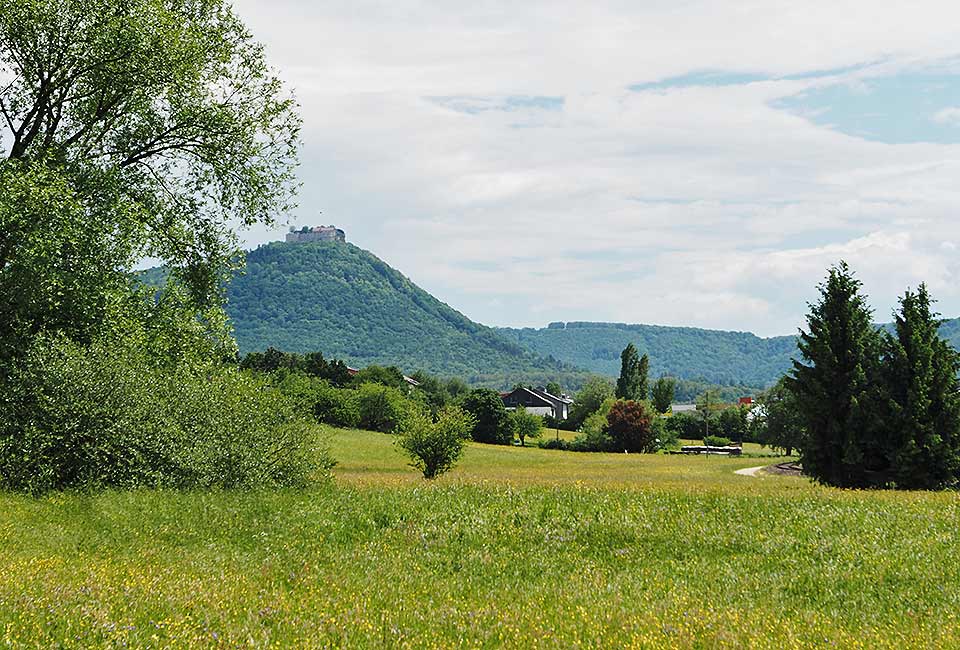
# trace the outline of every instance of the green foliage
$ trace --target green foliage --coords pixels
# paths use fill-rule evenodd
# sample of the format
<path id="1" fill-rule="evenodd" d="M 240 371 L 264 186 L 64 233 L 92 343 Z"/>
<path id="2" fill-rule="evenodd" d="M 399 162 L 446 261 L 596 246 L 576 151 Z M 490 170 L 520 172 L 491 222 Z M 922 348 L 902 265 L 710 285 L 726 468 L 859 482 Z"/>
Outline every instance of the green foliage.
<path id="1" fill-rule="evenodd" d="M 557 324 L 548 328 L 498 329 L 499 333 L 541 356 L 549 356 L 597 374 L 616 377 L 621 369 L 621 353 L 628 344 L 634 344 L 639 354 L 649 355 L 651 376 L 667 375 L 704 384 L 754 387 L 731 397 L 754 394 L 757 390 L 774 382 L 790 368 L 791 357 L 796 354 L 796 336 L 761 338 L 747 332 L 732 332 L 691 328 L 611 323 L 571 322 Z M 677 400 L 689 401 L 704 388 L 681 392 L 679 384 Z"/>
<path id="2" fill-rule="evenodd" d="M 99 331 L 114 305 L 122 300 L 128 290 L 127 276 L 119 270 L 130 260 L 130 243 L 121 241 L 102 229 L 91 227 L 85 219 L 82 198 L 72 187 L 63 174 L 40 165 L 17 161 L 0 161 L 0 315 L 0 364 L 8 362 L 28 348 L 37 332 L 43 329 L 62 332 L 77 340 L 88 341 Z"/>
<path id="3" fill-rule="evenodd" d="M 644 398 L 640 391 L 645 381 L 642 375 L 641 363 L 635 346 L 630 342 L 621 353 L 621 367 L 619 377 L 617 381 L 615 394 L 618 399 L 635 400 Z"/>
<path id="4" fill-rule="evenodd" d="M 645 352 L 640 359 L 638 366 L 638 381 L 635 399 L 644 401 L 648 399 L 650 394 L 649 381 L 649 369 L 650 361 L 649 357 Z"/>
<path id="5" fill-rule="evenodd" d="M 55 254 L 65 255 L 63 265 L 84 276 L 100 272 L 107 276 L 130 267 L 145 254 L 166 260 L 200 306 L 216 304 L 222 269 L 231 263 L 234 245 L 229 224 L 268 222 L 291 206 L 300 122 L 294 102 L 267 68 L 261 48 L 223 0 L 202 3 L 104 0 L 63 3 L 52 0 L 11 0 L 0 5 L 0 94 L 0 150 L 5 171 L 37 183 L 36 174 L 53 174 L 76 210 L 56 199 L 53 219 L 64 218 L 64 209 L 74 214 L 74 232 L 87 232 L 80 238 L 49 232 L 45 263 L 52 265 Z M 28 212 L 13 230 L 3 229 L 5 241 L 0 246 L 0 268 L 30 263 L 18 254 L 31 229 Z M 87 307 L 98 301 L 96 285 L 61 279 Z M 103 241 L 105 251 L 86 259 L 75 246 L 85 239 Z"/>
<path id="6" fill-rule="evenodd" d="M 656 450 L 656 433 L 654 422 L 656 416 L 645 402 L 641 402 L 629 400 L 618 400 L 611 407 L 607 417 L 607 432 L 615 449 L 630 452 L 649 452 Z"/>
<path id="7" fill-rule="evenodd" d="M 294 403 L 299 413 L 312 418 L 318 422 L 346 428 L 358 427 L 360 423 L 360 411 L 355 391 L 332 386 L 327 380 L 312 377 L 301 372 L 280 372 L 268 377 L 278 389 Z"/>
<path id="8" fill-rule="evenodd" d="M 240 362 L 240 368 L 262 373 L 275 373 L 279 371 L 294 371 L 308 376 L 325 380 L 334 386 L 346 386 L 352 379 L 346 366 L 342 361 L 335 359 L 328 362 L 321 352 L 310 352 L 304 355 L 289 353 L 271 347 L 262 352 L 250 352 Z"/>
<path id="9" fill-rule="evenodd" d="M 540 436 L 543 428 L 543 418 L 533 413 L 528 413 L 523 406 L 517 406 L 510 414 L 510 424 L 514 435 L 520 440 L 521 446 L 525 446 L 525 442 L 526 438 L 536 438 Z"/>
<path id="10" fill-rule="evenodd" d="M 785 451 L 786 455 L 791 455 L 794 449 L 802 450 L 805 430 L 799 407 L 792 391 L 788 389 L 786 380 L 782 378 L 771 388 L 758 396 L 757 404 L 753 411 L 754 417 L 751 423 L 752 435 L 761 445 Z"/>
<path id="11" fill-rule="evenodd" d="M 703 438 L 704 445 L 708 446 L 717 447 L 727 447 L 732 443 L 730 438 L 717 435 L 710 435 Z"/>
<path id="12" fill-rule="evenodd" d="M 745 406 L 730 406 L 720 411 L 717 415 L 717 420 L 716 425 L 713 429 L 725 437 L 738 442 L 742 442 L 751 438 L 748 414 L 750 410 Z"/>
<path id="13" fill-rule="evenodd" d="M 880 397 L 878 392 L 880 336 L 872 324 L 872 313 L 860 291 L 861 285 L 844 262 L 829 270 L 826 281 L 819 286 L 820 296 L 807 317 L 807 331 L 801 332 L 799 347 L 804 363 L 796 361 L 789 385 L 796 395 L 807 433 L 802 458 L 804 472 L 825 484 L 847 487 L 869 487 L 882 481 L 887 468 L 882 446 L 879 416 Z"/>
<path id="14" fill-rule="evenodd" d="M 245 273 L 234 278 L 227 289 L 229 311 L 241 351 L 265 350 L 270 345 L 295 352 L 322 350 L 355 366 L 394 365 L 407 370 L 418 368 L 441 375 L 463 377 L 472 383 L 511 384 L 517 381 L 540 384 L 572 372 L 572 367 L 535 355 L 491 329 L 477 324 L 425 292 L 377 257 L 350 244 L 335 242 L 296 243 L 272 243 L 247 253 Z"/>
<path id="15" fill-rule="evenodd" d="M 16 368 L 0 386 L 0 488 L 40 493 L 52 490 L 111 487 L 239 487 L 301 485 L 331 466 L 330 458 L 311 444 L 306 421 L 297 416 L 293 404 L 279 392 L 225 365 L 155 364 L 142 340 L 125 339 L 97 340 L 87 347 L 62 338 L 37 340 L 26 356 L 26 363 Z"/>
<path id="16" fill-rule="evenodd" d="M 568 426 L 573 429 L 579 429 L 590 415 L 600 409 L 605 401 L 614 397 L 614 387 L 611 381 L 603 377 L 595 376 L 590 378 L 576 395 L 574 401 L 569 410 Z"/>
<path id="17" fill-rule="evenodd" d="M 359 416 L 359 426 L 364 429 L 386 433 L 396 433 L 404 426 L 406 419 L 411 415 L 412 403 L 398 389 L 379 384 L 367 383 L 359 386 L 354 393 Z"/>
<path id="18" fill-rule="evenodd" d="M 538 447 L 542 449 L 561 450 L 570 450 L 571 446 L 567 441 L 561 438 L 552 438 L 548 437 L 539 441 L 538 442 Z"/>
<path id="19" fill-rule="evenodd" d="M 656 380 L 651 391 L 652 395 L 652 404 L 657 412 L 661 414 L 668 413 L 674 400 L 676 385 L 676 380 L 671 377 L 661 376 Z"/>
<path id="20" fill-rule="evenodd" d="M 676 413 L 665 419 L 665 427 L 676 438 L 681 438 L 687 440 L 694 440 L 699 438 L 703 435 L 704 427 L 702 417 L 688 412 Z"/>
<path id="21" fill-rule="evenodd" d="M 407 387 L 403 374 L 396 366 L 385 366 L 371 365 L 362 369 L 353 377 L 352 382 L 354 386 L 360 386 L 364 384 L 377 384 L 405 391 Z"/>
<path id="22" fill-rule="evenodd" d="M 513 441 L 513 433 L 510 419 L 499 393 L 491 389 L 479 388 L 470 392 L 463 401 L 462 408 L 473 416 L 474 424 L 471 434 L 474 441 L 493 444 L 510 445 Z"/>
<path id="23" fill-rule="evenodd" d="M 453 399 L 450 389 L 450 383 L 442 380 L 420 369 L 410 377 L 420 384 L 414 392 L 414 396 L 422 401 L 429 409 L 432 414 L 437 415 L 442 408 L 452 403 Z M 454 389 L 459 391 L 459 386 Z"/>
<path id="24" fill-rule="evenodd" d="M 551 381 L 546 384 L 545 391 L 550 394 L 556 396 L 561 396 L 563 392 L 562 386 L 556 381 Z"/>
<path id="25" fill-rule="evenodd" d="M 414 412 L 407 420 L 403 433 L 397 443 L 411 458 L 413 466 L 421 470 L 425 479 L 433 479 L 451 469 L 462 455 L 466 440 L 469 436 L 474 424 L 473 417 L 458 407 L 453 406 L 441 408 L 435 421 L 428 413 L 421 411 Z"/>
<path id="26" fill-rule="evenodd" d="M 882 366 L 885 409 L 883 425 L 886 430 L 884 446 L 889 468 L 888 480 L 899 488 L 914 489 L 935 489 L 955 484 L 960 472 L 960 382 L 956 379 L 960 366 L 960 355 L 938 336 L 939 321 L 931 308 L 932 301 L 924 284 L 915 293 L 908 290 L 900 300 L 900 312 L 895 314 L 895 335 L 885 334 Z"/>

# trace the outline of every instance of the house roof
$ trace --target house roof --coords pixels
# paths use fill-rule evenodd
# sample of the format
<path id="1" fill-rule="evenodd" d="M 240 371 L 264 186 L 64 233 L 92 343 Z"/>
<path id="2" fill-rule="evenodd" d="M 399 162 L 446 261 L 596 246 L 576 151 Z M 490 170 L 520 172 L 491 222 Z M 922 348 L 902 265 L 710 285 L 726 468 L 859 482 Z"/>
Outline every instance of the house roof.
<path id="1" fill-rule="evenodd" d="M 526 399 L 544 406 L 554 407 L 554 403 L 545 397 L 539 394 L 533 390 L 525 387 L 520 387 L 502 395 L 502 399 L 506 400 L 508 398 L 515 395 L 520 399 L 526 398 Z"/>
<path id="2" fill-rule="evenodd" d="M 568 398 L 564 396 L 556 396 L 549 393 L 544 390 L 537 388 L 529 389 L 529 390 L 553 403 L 557 403 L 572 404 L 573 400 Z"/>

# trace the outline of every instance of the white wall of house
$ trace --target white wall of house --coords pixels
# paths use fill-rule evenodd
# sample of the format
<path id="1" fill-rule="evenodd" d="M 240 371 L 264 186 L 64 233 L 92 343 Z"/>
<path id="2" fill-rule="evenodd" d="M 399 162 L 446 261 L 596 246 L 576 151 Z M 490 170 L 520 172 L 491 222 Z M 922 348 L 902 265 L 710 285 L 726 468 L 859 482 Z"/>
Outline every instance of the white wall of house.
<path id="1" fill-rule="evenodd" d="M 553 410 L 550 406 L 545 406 L 539 407 L 525 407 L 526 412 L 541 416 L 553 416 Z M 507 407 L 507 410 L 516 410 L 512 407 Z"/>

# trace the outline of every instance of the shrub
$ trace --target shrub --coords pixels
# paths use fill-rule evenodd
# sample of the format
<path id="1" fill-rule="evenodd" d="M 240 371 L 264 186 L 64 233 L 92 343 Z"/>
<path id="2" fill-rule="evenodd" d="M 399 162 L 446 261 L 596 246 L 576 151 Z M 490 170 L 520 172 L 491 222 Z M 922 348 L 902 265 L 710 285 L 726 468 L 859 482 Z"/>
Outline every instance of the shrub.
<path id="1" fill-rule="evenodd" d="M 550 449 L 567 450 L 571 448 L 570 444 L 565 440 L 557 438 L 547 438 L 538 442 L 538 447 L 545 449 Z"/>
<path id="2" fill-rule="evenodd" d="M 474 423 L 472 416 L 459 407 L 443 407 L 438 414 L 435 422 L 426 410 L 418 410 L 410 415 L 405 424 L 404 431 L 397 444 L 408 453 L 412 461 L 411 465 L 421 470 L 425 479 L 433 479 L 452 468 L 462 454 L 464 446 Z"/>
<path id="3" fill-rule="evenodd" d="M 308 421 L 298 416 L 292 403 L 281 392 L 229 366 L 157 365 L 150 360 L 140 342 L 128 339 L 95 342 L 87 348 L 63 339 L 40 338 L 27 353 L 24 362 L 7 373 L 0 390 L 0 487 L 35 493 L 58 489 L 113 487 L 239 487 L 304 485 L 316 471 L 327 471 L 332 463 L 324 451 L 316 449 Z"/>
<path id="4" fill-rule="evenodd" d="M 613 398 L 604 401 L 597 409 L 584 420 L 581 432 L 570 445 L 571 450 L 589 452 L 613 451 L 614 447 L 613 442 L 608 433 L 608 426 L 607 415 L 615 402 Z"/>
<path id="5" fill-rule="evenodd" d="M 733 406 L 720 411 L 717 417 L 718 431 L 722 433 L 722 436 L 733 440 L 742 441 L 746 440 L 750 437 L 749 428 L 749 421 L 748 417 L 749 409 L 745 406 Z"/>
<path id="6" fill-rule="evenodd" d="M 498 392 L 491 389 L 485 388 L 478 388 L 471 391 L 463 401 L 462 407 L 473 416 L 475 421 L 471 434 L 474 441 L 485 443 L 510 445 L 514 439 L 508 413 Z"/>
<path id="7" fill-rule="evenodd" d="M 731 440 L 725 437 L 714 435 L 704 437 L 703 441 L 706 446 L 721 447 L 725 447 L 731 445 Z"/>
<path id="8" fill-rule="evenodd" d="M 665 428 L 674 435 L 675 438 L 680 438 L 690 440 L 695 440 L 701 438 L 704 432 L 704 424 L 702 416 L 685 412 L 681 412 L 672 415 L 665 419 Z"/>
<path id="9" fill-rule="evenodd" d="M 345 428 L 355 428 L 359 426 L 361 419 L 359 406 L 355 391 L 334 387 L 324 382 L 318 382 L 313 394 L 312 415 L 319 422 Z"/>
<path id="10" fill-rule="evenodd" d="M 387 433 L 394 433 L 398 431 L 412 411 L 412 405 L 399 390 L 378 384 L 367 383 L 360 386 L 355 393 L 356 403 L 359 415 L 359 420 L 358 424 L 360 428 Z"/>
<path id="11" fill-rule="evenodd" d="M 622 449 L 629 452 L 650 452 L 656 449 L 655 427 L 653 423 L 654 415 L 651 409 L 643 402 L 627 400 L 619 400 L 613 404 L 607 416 L 608 425 L 607 431 L 616 450 Z"/>

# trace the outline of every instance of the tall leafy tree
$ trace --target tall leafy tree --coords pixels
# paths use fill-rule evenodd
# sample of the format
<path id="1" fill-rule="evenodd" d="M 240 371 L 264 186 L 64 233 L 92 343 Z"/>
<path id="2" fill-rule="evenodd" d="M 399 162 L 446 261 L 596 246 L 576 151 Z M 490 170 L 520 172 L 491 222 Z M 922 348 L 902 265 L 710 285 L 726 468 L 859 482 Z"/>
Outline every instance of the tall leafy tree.
<path id="1" fill-rule="evenodd" d="M 270 223 L 291 206 L 300 123 L 295 103 L 266 65 L 262 50 L 224 0 L 9 0 L 0 4 L 0 175 L 4 192 L 0 205 L 0 355 L 12 356 L 38 330 L 59 330 L 80 341 L 90 337 L 130 291 L 123 274 L 146 255 L 162 259 L 199 309 L 218 304 L 220 281 L 236 256 L 235 224 Z"/>
<path id="2" fill-rule="evenodd" d="M 513 440 L 513 430 L 509 414 L 498 392 L 488 388 L 478 388 L 473 390 L 467 395 L 462 404 L 462 408 L 472 416 L 474 423 L 471 433 L 473 440 L 478 442 L 509 445 Z"/>
<path id="3" fill-rule="evenodd" d="M 614 397 L 615 390 L 611 381 L 604 377 L 592 376 L 576 395 L 569 411 L 568 426 L 573 429 L 579 429 L 590 415 L 598 411 L 606 400 Z"/>
<path id="4" fill-rule="evenodd" d="M 640 359 L 638 366 L 638 373 L 639 377 L 638 382 L 636 399 L 643 400 L 647 400 L 650 394 L 649 381 L 649 370 L 650 362 L 649 357 L 645 352 Z"/>
<path id="5" fill-rule="evenodd" d="M 621 368 L 620 375 L 617 382 L 615 394 L 618 399 L 633 400 L 641 399 L 639 393 L 641 386 L 641 373 L 640 360 L 636 347 L 631 343 L 628 344 L 621 353 Z"/>
<path id="6" fill-rule="evenodd" d="M 940 321 L 931 306 L 932 301 L 926 286 L 922 284 L 915 293 L 908 290 L 900 300 L 900 310 L 895 315 L 895 335 L 885 335 L 884 369 L 887 409 L 885 422 L 888 433 L 885 443 L 890 468 L 888 479 L 898 487 L 912 489 L 934 489 L 953 484 L 957 480 L 960 469 L 960 386 L 956 377 L 960 369 L 960 358 L 955 350 L 938 335 Z"/>
<path id="7" fill-rule="evenodd" d="M 807 432 L 802 457 L 804 472 L 825 484 L 848 487 L 867 487 L 882 482 L 888 468 L 882 444 L 882 424 L 880 420 L 878 387 L 880 336 L 872 321 L 872 313 L 861 290 L 861 284 L 844 261 L 829 269 L 826 280 L 819 285 L 820 297 L 811 307 L 807 319 L 807 331 L 800 331 L 799 349 L 802 360 L 796 360 L 788 385 L 793 392 Z"/>
<path id="8" fill-rule="evenodd" d="M 662 376 L 654 382 L 651 393 L 653 406 L 657 412 L 662 414 L 668 412 L 674 399 L 676 383 L 675 378 Z"/>

